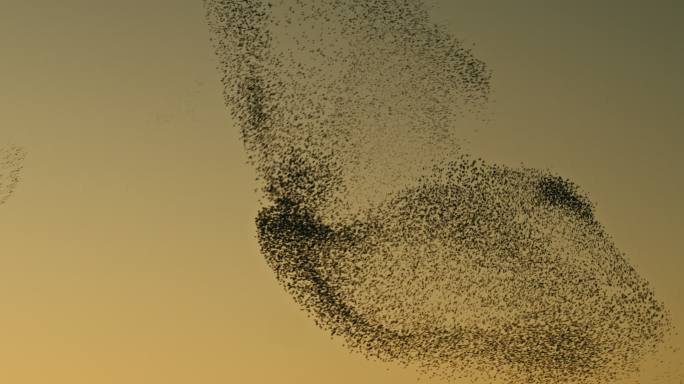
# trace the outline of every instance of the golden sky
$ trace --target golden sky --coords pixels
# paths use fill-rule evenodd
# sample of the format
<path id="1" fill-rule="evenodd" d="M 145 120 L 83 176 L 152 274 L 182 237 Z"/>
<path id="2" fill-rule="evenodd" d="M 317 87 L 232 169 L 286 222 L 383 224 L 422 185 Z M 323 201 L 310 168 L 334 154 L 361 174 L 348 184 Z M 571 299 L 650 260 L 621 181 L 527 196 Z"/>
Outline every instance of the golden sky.
<path id="1" fill-rule="evenodd" d="M 418 376 L 411 370 L 370 361 L 349 352 L 317 327 L 278 285 L 258 251 L 254 223 L 257 208 L 253 170 L 246 164 L 246 153 L 226 109 L 201 1 L 162 0 L 34 0 L 4 0 L 0 9 L 0 145 L 17 144 L 29 152 L 18 190 L 0 211 L 0 382 L 13 384 L 108 383 L 144 384 L 207 383 L 415 383 Z M 684 3 L 676 1 L 472 1 L 432 0 L 434 19 L 474 46 L 474 53 L 494 70 L 491 123 L 474 135 L 469 150 L 488 161 L 550 169 L 576 181 L 597 203 L 597 216 L 672 313 L 677 328 L 684 328 L 681 236 L 684 231 L 683 175 L 684 113 L 684 51 L 682 47 Z"/>

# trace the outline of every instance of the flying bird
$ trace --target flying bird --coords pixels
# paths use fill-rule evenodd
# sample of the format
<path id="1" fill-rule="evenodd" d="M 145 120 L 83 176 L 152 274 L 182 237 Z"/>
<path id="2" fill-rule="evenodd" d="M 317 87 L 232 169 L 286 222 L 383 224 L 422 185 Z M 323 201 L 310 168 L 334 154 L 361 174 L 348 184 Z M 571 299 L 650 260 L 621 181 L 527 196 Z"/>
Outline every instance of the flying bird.
<path id="1" fill-rule="evenodd" d="M 223 78 L 225 101 L 239 127 L 245 147 L 261 181 L 263 206 L 256 219 L 260 249 L 278 280 L 299 305 L 311 313 L 319 326 L 344 339 L 348 347 L 372 358 L 415 365 L 429 373 L 456 377 L 483 374 L 517 383 L 593 383 L 613 380 L 636 370 L 639 361 L 661 344 L 672 327 L 665 305 L 656 298 L 649 283 L 637 273 L 603 227 L 587 194 L 571 180 L 541 169 L 494 164 L 464 153 L 461 143 L 469 121 L 481 119 L 490 95 L 492 72 L 463 42 L 430 21 L 423 0 L 206 0 L 207 17 Z"/>

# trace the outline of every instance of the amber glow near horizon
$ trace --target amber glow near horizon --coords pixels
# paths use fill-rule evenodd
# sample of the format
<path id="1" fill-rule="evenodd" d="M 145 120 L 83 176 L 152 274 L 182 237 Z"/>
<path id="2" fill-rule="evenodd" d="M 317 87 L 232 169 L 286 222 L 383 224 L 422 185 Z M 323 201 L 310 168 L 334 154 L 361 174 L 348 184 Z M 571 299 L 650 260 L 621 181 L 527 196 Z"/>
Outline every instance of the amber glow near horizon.
<path id="1" fill-rule="evenodd" d="M 0 16 L 0 41 L 4 47 L 0 73 L 0 146 L 21 145 L 28 153 L 15 195 L 0 207 L 0 300 L 3 304 L 0 326 L 0 381 L 14 384 L 53 383 L 332 383 L 416 383 L 415 370 L 369 361 L 350 352 L 315 326 L 276 282 L 258 250 L 253 222 L 257 211 L 253 168 L 249 167 L 240 137 L 224 106 L 219 73 L 200 1 L 71 1 L 41 2 L 8 2 Z M 684 53 L 681 48 L 683 5 L 665 0 L 650 4 L 584 1 L 552 5 L 539 1 L 482 3 L 440 0 L 429 2 L 434 19 L 473 46 L 473 52 L 490 66 L 494 75 L 490 122 L 468 139 L 470 152 L 494 162 L 548 168 L 578 182 L 597 204 L 597 215 L 619 246 L 666 304 L 678 329 L 684 327 L 679 237 L 684 227 L 682 130 L 684 90 Z M 682 336 L 674 336 L 673 343 L 682 346 Z M 644 377 L 659 374 L 644 368 Z"/>

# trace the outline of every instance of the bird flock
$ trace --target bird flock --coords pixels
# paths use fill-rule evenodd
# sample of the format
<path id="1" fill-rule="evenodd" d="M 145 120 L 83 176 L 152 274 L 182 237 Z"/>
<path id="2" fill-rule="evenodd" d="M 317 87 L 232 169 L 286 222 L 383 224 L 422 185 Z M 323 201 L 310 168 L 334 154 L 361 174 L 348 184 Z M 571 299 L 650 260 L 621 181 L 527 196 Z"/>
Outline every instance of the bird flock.
<path id="1" fill-rule="evenodd" d="M 492 71 L 466 45 L 430 21 L 423 0 L 206 0 L 207 18 L 222 74 L 225 99 L 260 181 L 262 206 L 255 221 L 262 253 L 280 283 L 323 329 L 342 338 L 349 348 L 371 358 L 415 366 L 427 374 L 456 378 L 483 377 L 515 384 L 609 383 L 635 371 L 640 361 L 662 344 L 673 327 L 666 308 L 618 249 L 596 217 L 593 203 L 576 183 L 545 170 L 492 164 L 464 153 L 461 143 L 471 121 L 481 119 L 490 94 Z"/>
<path id="2" fill-rule="evenodd" d="M 20 148 L 12 146 L 0 148 L 0 205 L 4 204 L 11 196 L 14 192 L 17 184 L 19 181 L 19 175 L 22 168 L 22 162 L 25 156 L 25 152 Z"/>

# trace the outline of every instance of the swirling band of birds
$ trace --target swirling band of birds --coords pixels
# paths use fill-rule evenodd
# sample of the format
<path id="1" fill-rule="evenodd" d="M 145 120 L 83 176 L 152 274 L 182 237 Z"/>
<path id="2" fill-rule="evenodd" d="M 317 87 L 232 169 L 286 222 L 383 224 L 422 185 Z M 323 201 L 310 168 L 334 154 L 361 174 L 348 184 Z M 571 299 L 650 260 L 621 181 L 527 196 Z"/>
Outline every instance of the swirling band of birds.
<path id="1" fill-rule="evenodd" d="M 492 164 L 463 153 L 461 140 L 470 119 L 479 119 L 488 100 L 492 74 L 466 45 L 429 20 L 424 2 L 417 0 L 206 0 L 208 21 L 223 77 L 226 103 L 240 130 L 249 159 L 261 180 L 263 205 L 256 219 L 260 249 L 279 282 L 322 328 L 342 337 L 349 348 L 372 358 L 414 365 L 428 373 L 456 377 L 488 376 L 514 383 L 590 383 L 611 381 L 635 371 L 640 360 L 657 348 L 672 329 L 669 313 L 610 238 L 595 215 L 593 203 L 576 183 L 546 170 Z"/>
<path id="2" fill-rule="evenodd" d="M 23 160 L 26 154 L 22 148 L 14 146 L 10 146 L 6 147 L 0 148 L 0 205 L 4 204 L 13 194 L 19 181 L 19 176 L 23 166 Z"/>

